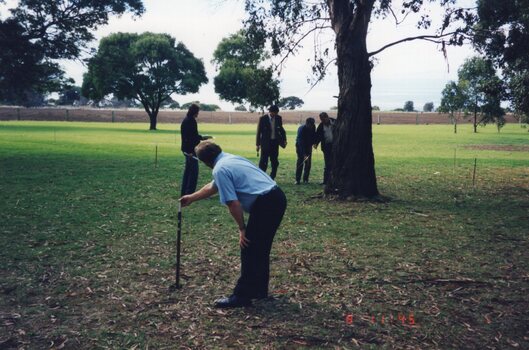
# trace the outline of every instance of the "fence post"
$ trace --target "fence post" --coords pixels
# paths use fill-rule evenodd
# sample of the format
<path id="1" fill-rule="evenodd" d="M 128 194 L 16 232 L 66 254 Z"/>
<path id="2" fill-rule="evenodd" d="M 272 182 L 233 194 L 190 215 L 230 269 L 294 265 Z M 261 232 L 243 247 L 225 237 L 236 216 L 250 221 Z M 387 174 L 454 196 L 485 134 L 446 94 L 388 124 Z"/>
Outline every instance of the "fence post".
<path id="1" fill-rule="evenodd" d="M 472 181 L 473 183 L 473 187 L 475 187 L 476 174 L 477 162 L 477 158 L 474 159 L 473 177 Z"/>
<path id="2" fill-rule="evenodd" d="M 419 115 L 417 111 L 416 113 L 416 125 L 420 124 L 419 123 Z"/>
<path id="3" fill-rule="evenodd" d="M 376 115 L 378 116 L 378 120 L 377 125 L 380 125 L 380 114 Z"/>
<path id="4" fill-rule="evenodd" d="M 229 124 L 232 124 L 232 116 L 230 111 L 229 116 Z"/>
<path id="5" fill-rule="evenodd" d="M 20 121 L 21 120 L 20 117 L 20 108 L 17 108 L 17 120 Z"/>
<path id="6" fill-rule="evenodd" d="M 65 109 L 65 120 L 68 121 L 69 117 L 69 110 L 67 109 Z"/>

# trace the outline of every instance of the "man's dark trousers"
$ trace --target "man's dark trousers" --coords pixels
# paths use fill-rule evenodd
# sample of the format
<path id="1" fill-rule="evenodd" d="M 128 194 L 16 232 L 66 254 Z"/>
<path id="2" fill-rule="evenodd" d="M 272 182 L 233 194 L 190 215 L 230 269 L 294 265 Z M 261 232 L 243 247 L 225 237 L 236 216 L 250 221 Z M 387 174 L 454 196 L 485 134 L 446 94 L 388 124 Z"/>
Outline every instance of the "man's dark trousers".
<path id="1" fill-rule="evenodd" d="M 271 167 L 272 169 L 270 175 L 271 179 L 275 179 L 279 163 L 278 159 L 279 151 L 279 143 L 277 139 L 273 140 L 270 140 L 266 146 L 261 146 L 261 152 L 259 164 L 259 168 L 265 172 L 266 172 L 268 164 L 268 159 L 270 158 Z"/>
<path id="2" fill-rule="evenodd" d="M 311 162 L 312 154 L 308 153 L 307 157 L 309 158 L 305 159 L 305 153 L 299 148 L 301 147 L 297 147 L 296 154 L 297 152 L 296 172 L 295 179 L 296 177 L 296 182 L 300 182 L 302 174 L 303 172 L 303 181 L 308 183 L 311 167 Z"/>
<path id="3" fill-rule="evenodd" d="M 199 169 L 198 160 L 190 156 L 185 155 L 185 160 L 186 158 L 184 173 L 181 186 L 181 196 L 194 193 L 196 189 L 198 178 Z"/>
<path id="4" fill-rule="evenodd" d="M 234 290 L 233 294 L 241 297 L 254 298 L 265 298 L 268 296 L 269 276 L 270 254 L 272 244 L 274 237 L 283 217 L 287 205 L 287 201 L 284 192 L 278 187 L 267 193 L 258 197 L 251 208 L 246 230 L 246 237 L 250 242 L 247 248 L 241 248 L 241 275 Z"/>

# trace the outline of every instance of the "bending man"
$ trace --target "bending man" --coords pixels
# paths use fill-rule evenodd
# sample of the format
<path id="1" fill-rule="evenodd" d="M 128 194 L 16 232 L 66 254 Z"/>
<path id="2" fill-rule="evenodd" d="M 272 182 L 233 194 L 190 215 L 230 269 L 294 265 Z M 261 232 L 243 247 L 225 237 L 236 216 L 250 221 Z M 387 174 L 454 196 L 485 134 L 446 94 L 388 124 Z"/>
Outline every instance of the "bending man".
<path id="1" fill-rule="evenodd" d="M 195 201 L 207 198 L 219 192 L 221 203 L 227 205 L 229 212 L 238 226 L 241 252 L 241 274 L 231 296 L 217 300 L 215 306 L 221 308 L 251 306 L 251 299 L 262 299 L 268 297 L 270 251 L 275 234 L 282 220 L 287 205 L 286 198 L 283 192 L 271 178 L 247 159 L 223 152 L 219 146 L 210 141 L 203 141 L 195 149 L 198 158 L 213 170 L 213 181 L 206 185 L 195 193 L 181 197 L 180 202 L 185 207 Z M 243 211 L 249 213 L 248 222 L 245 224 Z"/>

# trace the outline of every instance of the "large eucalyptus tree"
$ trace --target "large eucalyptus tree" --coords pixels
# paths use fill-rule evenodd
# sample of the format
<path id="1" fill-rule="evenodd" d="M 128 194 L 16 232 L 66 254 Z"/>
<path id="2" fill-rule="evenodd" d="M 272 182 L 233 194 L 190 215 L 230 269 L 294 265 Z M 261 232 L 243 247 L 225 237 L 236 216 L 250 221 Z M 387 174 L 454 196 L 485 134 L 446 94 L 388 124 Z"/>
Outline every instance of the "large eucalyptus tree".
<path id="1" fill-rule="evenodd" d="M 250 36 L 269 38 L 273 53 L 282 57 L 281 63 L 290 55 L 295 54 L 300 45 L 310 34 L 328 30 L 334 33 L 334 48 L 315 45 L 313 67 L 318 79 L 322 78 L 332 63 L 336 63 L 339 87 L 337 120 L 334 133 L 333 152 L 334 158 L 331 178 L 326 187 L 325 192 L 343 197 L 357 196 L 374 197 L 379 194 L 375 171 L 375 162 L 372 144 L 371 71 L 373 67 L 372 57 L 394 45 L 411 40 L 428 40 L 439 44 L 444 52 L 445 45 L 460 45 L 465 41 L 467 31 L 475 18 L 473 9 L 460 6 L 461 1 L 451 0 L 326 0 L 312 1 L 246 0 L 246 10 L 248 14 L 245 27 Z M 410 14 L 417 14 L 417 29 L 431 30 L 432 32 L 391 42 L 373 51 L 368 52 L 367 37 L 370 24 L 375 16 L 400 23 Z M 435 3 L 442 8 L 441 26 L 433 31 L 431 27 L 432 21 L 427 12 L 428 8 Z"/>

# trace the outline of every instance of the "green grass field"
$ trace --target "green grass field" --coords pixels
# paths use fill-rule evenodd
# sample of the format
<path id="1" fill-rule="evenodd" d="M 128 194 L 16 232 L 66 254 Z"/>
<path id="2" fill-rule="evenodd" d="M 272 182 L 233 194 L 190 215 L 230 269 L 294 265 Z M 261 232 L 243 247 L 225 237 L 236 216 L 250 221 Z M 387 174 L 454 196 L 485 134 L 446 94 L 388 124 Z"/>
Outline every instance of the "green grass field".
<path id="1" fill-rule="evenodd" d="M 374 125 L 374 144 L 379 191 L 390 200 L 385 203 L 334 201 L 322 198 L 321 182 L 323 157 L 320 151 L 314 152 L 310 185 L 294 186 L 294 125 L 287 126 L 289 146 L 280 153 L 279 183 L 290 203 L 272 251 L 271 290 L 276 300 L 257 302 L 252 309 L 219 310 L 212 308 L 213 299 L 230 293 L 238 276 L 239 258 L 237 229 L 226 209 L 215 198 L 195 203 L 183 211 L 182 289 L 171 294 L 167 288 L 174 282 L 176 213 L 183 159 L 176 125 L 159 125 L 159 131 L 149 133 L 145 124 L 42 122 L 0 122 L 0 326 L 0 348 L 53 349 L 188 349 L 237 348 L 241 349 L 354 348 L 442 349 L 529 348 L 529 133 L 518 125 L 506 125 L 499 134 L 492 125 L 473 133 L 470 125 L 461 125 L 455 136 L 450 125 Z M 245 156 L 257 163 L 254 144 L 255 125 L 227 125 L 199 124 L 200 133 L 213 135 L 225 151 Z M 211 180 L 210 170 L 201 164 L 199 186 Z M 474 160 L 477 164 L 473 186 Z"/>

